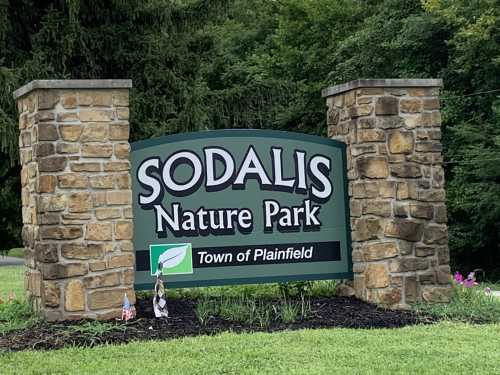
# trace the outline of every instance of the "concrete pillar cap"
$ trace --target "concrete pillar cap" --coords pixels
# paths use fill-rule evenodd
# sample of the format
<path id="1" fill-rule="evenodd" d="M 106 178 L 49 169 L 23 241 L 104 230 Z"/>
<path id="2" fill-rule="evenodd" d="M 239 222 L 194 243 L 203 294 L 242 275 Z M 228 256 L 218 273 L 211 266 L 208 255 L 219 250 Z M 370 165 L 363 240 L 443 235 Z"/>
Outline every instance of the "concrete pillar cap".
<path id="1" fill-rule="evenodd" d="M 358 79 L 342 84 L 331 86 L 322 90 L 322 97 L 327 97 L 337 95 L 351 90 L 360 88 L 383 87 L 398 87 L 402 88 L 421 87 L 442 87 L 443 85 L 442 79 Z"/>
<path id="2" fill-rule="evenodd" d="M 128 79 L 90 79 L 88 80 L 34 80 L 14 91 L 13 96 L 16 100 L 32 91 L 39 89 L 127 89 L 132 87 L 132 80 Z"/>

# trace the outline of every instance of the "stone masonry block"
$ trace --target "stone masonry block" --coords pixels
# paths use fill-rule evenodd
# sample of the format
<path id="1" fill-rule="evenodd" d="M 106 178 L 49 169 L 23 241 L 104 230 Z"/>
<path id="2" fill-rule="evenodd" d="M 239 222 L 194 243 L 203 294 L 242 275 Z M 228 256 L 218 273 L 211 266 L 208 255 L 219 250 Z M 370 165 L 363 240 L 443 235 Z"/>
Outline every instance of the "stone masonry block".
<path id="1" fill-rule="evenodd" d="M 396 131 L 389 134 L 388 139 L 388 145 L 389 151 L 393 154 L 410 154 L 413 150 L 414 138 L 412 132 L 404 131 Z"/>
<path id="2" fill-rule="evenodd" d="M 385 265 L 381 264 L 369 264 L 365 272 L 366 288 L 384 288 L 389 286 L 390 280 L 388 271 Z"/>
<path id="3" fill-rule="evenodd" d="M 409 241 L 416 242 L 420 240 L 422 236 L 424 229 L 424 225 L 419 222 L 407 219 L 394 219 L 396 220 L 389 221 L 386 226 L 384 232 L 386 236 L 391 237 L 397 238 Z"/>
<path id="4" fill-rule="evenodd" d="M 124 254 L 120 255 L 116 255 L 111 257 L 108 261 L 108 268 L 110 269 L 128 267 L 133 267 L 134 263 L 134 259 L 135 259 L 133 254 Z"/>
<path id="5" fill-rule="evenodd" d="M 120 240 L 132 240 L 133 236 L 133 226 L 131 221 L 117 221 L 115 224 L 115 239 Z"/>
<path id="6" fill-rule="evenodd" d="M 41 172 L 58 172 L 63 171 L 66 167 L 67 161 L 66 157 L 56 156 L 58 157 L 49 157 L 41 158 L 38 162 L 38 170 Z"/>
<path id="7" fill-rule="evenodd" d="M 83 237 L 83 229 L 79 226 L 41 226 L 40 231 L 40 238 L 44 240 L 71 240 Z"/>
<path id="8" fill-rule="evenodd" d="M 98 223 L 90 223 L 86 225 L 86 234 L 85 238 L 88 240 L 101 241 L 110 241 L 113 239 L 112 228 L 112 223 L 107 223 L 100 222 Z"/>
<path id="9" fill-rule="evenodd" d="M 53 263 L 51 264 L 42 264 L 41 269 L 44 279 L 50 280 L 59 279 L 63 279 L 73 277 L 82 276 L 88 273 L 88 269 L 86 264 L 76 263 L 67 263 L 65 264 Z"/>
<path id="10" fill-rule="evenodd" d="M 41 141 L 54 141 L 58 139 L 59 137 L 57 129 L 55 125 L 54 124 L 50 124 L 44 123 L 45 124 L 40 124 L 38 127 L 38 140 Z"/>
<path id="11" fill-rule="evenodd" d="M 81 243 L 66 243 L 61 246 L 61 255 L 66 258 L 71 259 L 78 259 L 82 260 L 93 259 L 97 259 L 102 257 L 105 249 L 104 244 L 100 243 Z"/>
<path id="12" fill-rule="evenodd" d="M 83 279 L 85 287 L 91 289 L 95 288 L 110 287 L 119 285 L 120 283 L 121 272 L 110 272 L 110 273 L 88 276 Z"/>
<path id="13" fill-rule="evenodd" d="M 77 141 L 80 137 L 82 133 L 83 129 L 83 125 L 62 125 L 62 123 L 59 127 L 59 131 L 61 135 L 61 138 L 66 141 Z"/>
<path id="14" fill-rule="evenodd" d="M 399 111 L 398 110 L 398 99 L 394 97 L 388 96 L 378 97 L 376 104 L 375 111 L 376 115 L 397 115 Z"/>
<path id="15" fill-rule="evenodd" d="M 375 179 L 381 178 L 379 179 L 387 178 L 389 174 L 389 170 L 387 161 L 385 157 L 361 157 L 356 160 L 358 173 L 363 177 Z"/>
<path id="16" fill-rule="evenodd" d="M 109 136 L 110 140 L 121 141 L 130 139 L 129 138 L 130 127 L 128 123 L 112 123 L 114 124 L 110 124 L 109 132 L 110 130 Z"/>
<path id="17" fill-rule="evenodd" d="M 113 146 L 110 144 L 92 143 L 82 144 L 82 156 L 92 158 L 108 158 L 112 156 L 113 150 Z"/>
<path id="18" fill-rule="evenodd" d="M 92 291 L 88 293 L 88 298 L 89 308 L 92 310 L 98 310 L 111 308 L 116 307 L 121 307 L 123 302 L 123 298 L 126 293 L 131 303 L 134 304 L 135 302 L 135 294 L 132 288 L 114 288 L 112 289 L 100 290 Z"/>
<path id="19" fill-rule="evenodd" d="M 109 125 L 105 122 L 101 123 L 90 123 L 86 124 L 84 129 L 81 135 L 80 140 L 83 142 L 100 142 L 105 141 L 108 137 L 108 133 Z"/>
<path id="20" fill-rule="evenodd" d="M 79 280 L 72 280 L 66 285 L 65 292 L 65 310 L 70 312 L 81 311 L 85 310 L 85 291 L 82 282 Z"/>

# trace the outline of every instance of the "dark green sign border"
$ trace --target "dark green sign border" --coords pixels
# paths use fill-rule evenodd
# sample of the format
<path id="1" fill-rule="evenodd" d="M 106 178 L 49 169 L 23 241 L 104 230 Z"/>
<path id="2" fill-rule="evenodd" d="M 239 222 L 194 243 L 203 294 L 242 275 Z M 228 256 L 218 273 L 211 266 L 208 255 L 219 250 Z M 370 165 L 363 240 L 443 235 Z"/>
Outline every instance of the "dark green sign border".
<path id="1" fill-rule="evenodd" d="M 350 211 L 348 187 L 346 151 L 346 144 L 339 141 L 312 135 L 282 131 L 272 130 L 248 129 L 227 129 L 225 130 L 213 130 L 176 134 L 163 136 L 131 143 L 131 152 L 138 150 L 167 143 L 189 140 L 229 137 L 256 137 L 289 139 L 327 145 L 342 149 L 342 157 L 344 185 L 345 213 L 345 220 L 347 232 L 347 241 L 348 271 L 343 273 L 294 275 L 287 276 L 223 279 L 219 279 L 203 281 L 170 282 L 166 284 L 168 288 L 184 288 L 191 287 L 244 284 L 250 284 L 280 282 L 320 280 L 333 279 L 353 279 L 352 262 L 352 244 L 350 222 Z M 143 284 L 134 284 L 135 290 L 152 290 L 154 287 L 154 283 L 147 283 Z"/>

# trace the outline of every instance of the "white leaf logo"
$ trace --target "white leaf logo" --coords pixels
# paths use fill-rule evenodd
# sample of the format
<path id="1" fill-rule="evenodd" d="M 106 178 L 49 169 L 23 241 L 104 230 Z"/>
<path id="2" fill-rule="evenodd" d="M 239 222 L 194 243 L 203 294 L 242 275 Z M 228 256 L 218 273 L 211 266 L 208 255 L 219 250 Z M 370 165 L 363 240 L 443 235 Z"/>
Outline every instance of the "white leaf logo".
<path id="1" fill-rule="evenodd" d="M 158 261 L 158 269 L 168 268 L 172 268 L 180 264 L 184 259 L 187 253 L 188 248 L 189 244 L 180 246 L 174 247 L 167 250 L 160 255 Z"/>

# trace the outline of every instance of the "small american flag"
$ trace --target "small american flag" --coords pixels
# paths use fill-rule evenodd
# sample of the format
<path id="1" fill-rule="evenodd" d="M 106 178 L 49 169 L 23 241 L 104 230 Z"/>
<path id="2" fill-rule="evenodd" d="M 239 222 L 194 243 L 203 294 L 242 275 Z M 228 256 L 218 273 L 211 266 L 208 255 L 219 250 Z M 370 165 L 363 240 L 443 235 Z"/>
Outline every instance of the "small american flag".
<path id="1" fill-rule="evenodd" d="M 134 318 L 135 316 L 135 310 L 134 306 L 131 305 L 127 296 L 125 293 L 124 298 L 122 313 L 122 320 L 128 321 L 129 320 Z"/>

